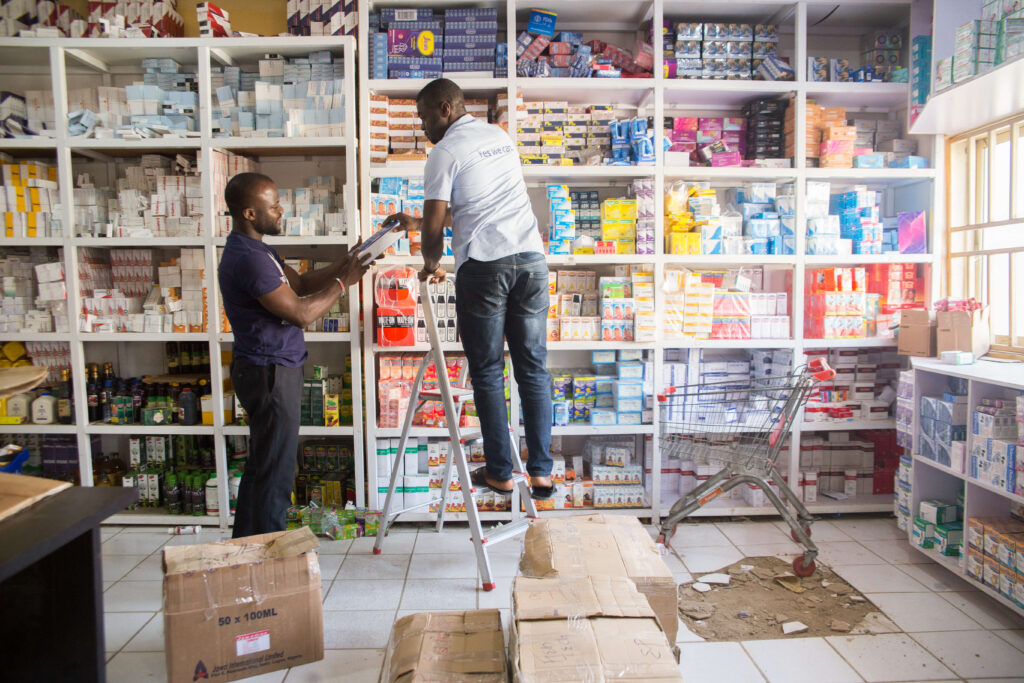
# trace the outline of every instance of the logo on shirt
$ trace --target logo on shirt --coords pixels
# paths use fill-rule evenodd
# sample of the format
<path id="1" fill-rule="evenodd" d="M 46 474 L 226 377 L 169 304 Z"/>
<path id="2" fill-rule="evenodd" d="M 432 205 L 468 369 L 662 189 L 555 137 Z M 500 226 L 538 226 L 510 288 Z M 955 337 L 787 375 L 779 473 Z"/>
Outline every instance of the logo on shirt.
<path id="1" fill-rule="evenodd" d="M 488 149 L 478 150 L 478 155 L 483 159 L 489 158 L 503 154 L 508 154 L 512 152 L 512 146 L 507 144 L 501 145 Z"/>

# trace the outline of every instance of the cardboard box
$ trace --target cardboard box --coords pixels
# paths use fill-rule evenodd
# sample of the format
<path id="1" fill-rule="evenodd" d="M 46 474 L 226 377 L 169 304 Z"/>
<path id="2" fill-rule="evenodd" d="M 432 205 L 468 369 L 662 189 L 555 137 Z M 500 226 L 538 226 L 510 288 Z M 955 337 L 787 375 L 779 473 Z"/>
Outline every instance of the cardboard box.
<path id="1" fill-rule="evenodd" d="M 959 351 L 972 352 L 976 360 L 989 351 L 990 344 L 989 307 L 980 310 L 971 312 L 963 311 L 940 311 L 936 313 L 937 333 L 936 349 L 939 354 L 945 351 Z"/>
<path id="2" fill-rule="evenodd" d="M 667 682 L 683 680 L 665 634 L 661 629 L 650 604 L 627 577 L 594 576 L 574 579 L 544 579 L 517 577 L 513 587 L 513 631 L 509 640 L 514 682 L 541 681 L 549 682 L 635 680 Z"/>
<path id="3" fill-rule="evenodd" d="M 678 626 L 676 582 L 649 535 L 636 518 L 617 515 L 590 514 L 560 518 L 537 519 L 528 529 L 520 567 L 522 576 L 540 578 L 624 577 L 633 581 L 640 592 L 646 595 L 670 643 L 675 643 Z"/>
<path id="4" fill-rule="evenodd" d="M 167 679 L 173 683 L 204 678 L 210 681 L 232 681 L 323 659 L 324 645 L 320 570 L 316 550 L 320 545 L 310 529 L 304 528 L 207 544 L 164 547 L 163 557 L 163 602 Z"/>
<path id="5" fill-rule="evenodd" d="M 455 680 L 465 683 L 503 683 L 507 680 L 505 646 L 500 614 L 497 609 L 438 613 L 422 613 L 406 616 L 394 623 L 381 679 L 387 683 L 405 683 L 413 681 L 444 681 Z"/>
<path id="6" fill-rule="evenodd" d="M 936 324 L 930 320 L 928 311 L 909 309 L 901 311 L 901 320 L 898 332 L 898 352 L 901 355 L 925 357 L 936 357 Z"/>

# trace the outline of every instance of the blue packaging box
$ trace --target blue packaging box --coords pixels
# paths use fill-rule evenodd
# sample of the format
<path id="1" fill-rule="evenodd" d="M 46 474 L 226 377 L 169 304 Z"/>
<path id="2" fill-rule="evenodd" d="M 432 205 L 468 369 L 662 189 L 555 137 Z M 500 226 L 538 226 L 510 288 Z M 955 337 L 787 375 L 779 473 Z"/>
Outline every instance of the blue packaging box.
<path id="1" fill-rule="evenodd" d="M 554 37 L 557 13 L 552 11 L 540 9 L 532 9 L 527 27 L 527 31 L 536 35 L 543 35 L 552 38 Z"/>

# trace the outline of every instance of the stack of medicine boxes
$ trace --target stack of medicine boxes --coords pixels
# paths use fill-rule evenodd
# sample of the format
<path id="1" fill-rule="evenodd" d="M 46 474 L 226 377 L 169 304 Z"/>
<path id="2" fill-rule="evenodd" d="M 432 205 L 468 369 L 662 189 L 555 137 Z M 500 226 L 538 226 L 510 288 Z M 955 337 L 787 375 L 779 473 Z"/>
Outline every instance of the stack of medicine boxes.
<path id="1" fill-rule="evenodd" d="M 998 29 L 998 22 L 974 20 L 959 27 L 956 32 L 955 49 L 953 60 L 953 79 L 956 84 L 978 74 L 986 72 L 994 66 L 996 59 L 996 53 Z"/>
<path id="2" fill-rule="evenodd" d="M 1017 444 L 1016 404 L 1015 398 L 1003 399 L 995 399 L 986 398 L 980 400 L 971 418 L 971 443 L 968 474 L 973 478 L 990 485 L 1014 493 L 1020 492 L 1023 488 L 1017 485 L 1017 460 L 1016 454 Z"/>
<path id="3" fill-rule="evenodd" d="M 943 393 L 941 397 L 922 396 L 920 410 L 920 431 L 918 445 L 918 452 L 921 456 L 959 472 L 963 472 L 966 458 L 967 420 L 968 411 L 966 383 L 950 377 L 948 390 Z"/>

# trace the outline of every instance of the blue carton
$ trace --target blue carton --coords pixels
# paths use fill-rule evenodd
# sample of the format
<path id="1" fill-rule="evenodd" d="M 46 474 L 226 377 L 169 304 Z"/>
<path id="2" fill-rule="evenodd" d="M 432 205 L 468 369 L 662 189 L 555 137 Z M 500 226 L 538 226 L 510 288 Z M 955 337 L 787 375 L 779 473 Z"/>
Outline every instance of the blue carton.
<path id="1" fill-rule="evenodd" d="M 532 8 L 527 29 L 528 32 L 536 35 L 543 35 L 552 38 L 554 37 L 557 13 L 549 10 L 537 9 Z"/>

